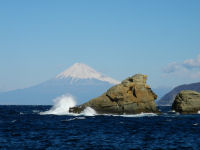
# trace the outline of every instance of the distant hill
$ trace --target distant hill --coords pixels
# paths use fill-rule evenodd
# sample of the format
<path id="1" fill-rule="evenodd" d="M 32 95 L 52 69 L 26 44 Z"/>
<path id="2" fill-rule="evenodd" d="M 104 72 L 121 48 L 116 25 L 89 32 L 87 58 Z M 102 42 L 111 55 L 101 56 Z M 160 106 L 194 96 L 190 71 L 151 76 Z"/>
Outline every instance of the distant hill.
<path id="1" fill-rule="evenodd" d="M 52 104 L 52 100 L 55 98 L 64 94 L 70 94 L 76 98 L 78 104 L 84 103 L 85 102 L 104 93 L 107 89 L 114 85 L 119 83 L 119 82 L 109 77 L 103 75 L 99 73 L 90 67 L 84 64 L 78 63 L 77 63 L 72 66 L 63 72 L 59 74 L 54 78 L 38 85 L 23 89 L 13 90 L 15 91 L 4 92 L 0 93 L 0 104 L 8 104 L 16 105 L 14 104 L 27 105 L 47 105 Z"/>
<path id="2" fill-rule="evenodd" d="M 158 105 L 163 106 L 171 106 L 176 96 L 180 91 L 185 90 L 191 90 L 195 91 L 200 92 L 200 82 L 198 83 L 186 84 L 178 86 L 179 87 L 176 87 L 168 93 L 161 98 L 157 103 Z"/>
<path id="3" fill-rule="evenodd" d="M 159 99 L 165 95 L 167 93 L 173 89 L 169 87 L 157 87 L 159 88 L 155 88 L 151 89 L 155 92 L 153 93 L 156 93 L 157 97 L 158 95 L 156 102 L 156 104 L 158 100 L 159 102 Z"/>

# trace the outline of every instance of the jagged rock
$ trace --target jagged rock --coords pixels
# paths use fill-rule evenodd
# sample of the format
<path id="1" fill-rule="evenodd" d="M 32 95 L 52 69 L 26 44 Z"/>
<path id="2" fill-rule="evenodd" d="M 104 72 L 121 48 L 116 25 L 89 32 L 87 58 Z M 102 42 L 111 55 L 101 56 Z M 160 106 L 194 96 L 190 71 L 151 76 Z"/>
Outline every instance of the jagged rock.
<path id="1" fill-rule="evenodd" d="M 135 75 L 126 79 L 119 84 L 111 88 L 105 93 L 99 97 L 95 98 L 84 104 L 80 106 L 72 108 L 70 108 L 70 112 L 77 113 L 79 113 L 83 111 L 86 107 L 90 107 L 94 109 L 98 114 L 135 114 L 143 112 L 148 113 L 152 112 L 154 113 L 158 112 L 158 111 L 155 104 L 155 100 L 157 96 L 146 83 L 147 77 L 146 75 L 138 74 Z"/>
<path id="2" fill-rule="evenodd" d="M 177 95 L 172 106 L 172 109 L 176 111 L 177 112 L 183 113 L 186 114 L 194 113 L 198 113 L 198 112 L 200 109 L 200 93 L 195 91 L 188 90 L 184 90 L 177 94 Z"/>

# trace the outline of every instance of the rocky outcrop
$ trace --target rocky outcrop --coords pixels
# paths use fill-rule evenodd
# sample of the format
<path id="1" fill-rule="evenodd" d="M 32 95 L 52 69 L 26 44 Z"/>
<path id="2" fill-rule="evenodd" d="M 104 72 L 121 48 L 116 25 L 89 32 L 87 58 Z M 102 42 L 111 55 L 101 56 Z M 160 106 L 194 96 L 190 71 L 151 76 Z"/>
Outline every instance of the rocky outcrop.
<path id="1" fill-rule="evenodd" d="M 148 113 L 152 112 L 154 113 L 158 112 L 158 111 L 155 104 L 155 100 L 157 96 L 146 83 L 147 77 L 146 75 L 138 74 L 135 75 L 126 79 L 119 84 L 111 88 L 105 93 L 99 97 L 95 98 L 84 104 L 80 106 L 72 108 L 70 108 L 70 112 L 77 113 L 79 113 L 83 111 L 86 107 L 90 107 L 94 109 L 98 114 L 135 114 L 143 112 Z"/>
<path id="2" fill-rule="evenodd" d="M 189 90 L 184 90 L 186 91 L 182 91 L 179 93 L 177 95 L 172 106 L 172 109 L 176 111 L 176 112 L 185 113 L 183 114 L 192 113 L 198 113 L 198 112 L 200 109 L 200 93 L 198 92 L 193 91 Z"/>

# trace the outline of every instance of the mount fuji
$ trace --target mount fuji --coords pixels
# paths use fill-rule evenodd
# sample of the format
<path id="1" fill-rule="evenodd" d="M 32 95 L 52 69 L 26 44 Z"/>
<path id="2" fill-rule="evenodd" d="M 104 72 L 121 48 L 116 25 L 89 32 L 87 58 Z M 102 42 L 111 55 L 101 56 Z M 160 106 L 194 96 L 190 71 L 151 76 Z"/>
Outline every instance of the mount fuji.
<path id="1" fill-rule="evenodd" d="M 13 105 L 17 104 L 20 105 L 51 105 L 52 103 L 52 99 L 53 99 L 61 95 L 67 94 L 71 95 L 76 99 L 77 103 L 77 104 L 81 104 L 89 100 L 90 99 L 98 96 L 104 92 L 109 88 L 114 85 L 119 84 L 120 82 L 104 75 L 96 71 L 90 67 L 84 64 L 80 63 L 77 63 L 72 66 L 63 72 L 59 74 L 54 78 L 42 83 L 28 88 L 15 90 L 13 91 L 6 92 L 0 93 L 0 104 L 4 104 Z"/>

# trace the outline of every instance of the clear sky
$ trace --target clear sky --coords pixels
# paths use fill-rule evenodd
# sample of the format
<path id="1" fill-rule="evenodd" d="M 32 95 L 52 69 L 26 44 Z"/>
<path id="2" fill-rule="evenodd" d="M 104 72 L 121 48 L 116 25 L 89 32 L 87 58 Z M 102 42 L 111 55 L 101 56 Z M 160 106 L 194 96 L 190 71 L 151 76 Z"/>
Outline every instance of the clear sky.
<path id="1" fill-rule="evenodd" d="M 200 0 L 98 0 L 73 0 L 69 1 L 65 0 L 34 0 L 30 1 L 24 0 L 0 0 L 0 91 L 3 91 L 27 87 L 44 81 L 52 78 L 76 62 L 81 62 L 86 64 L 97 70 L 118 80 L 121 80 L 136 73 L 143 73 L 149 75 L 149 82 L 153 87 L 168 86 L 173 86 L 185 83 L 196 82 L 200 81 L 200 51 Z"/>

